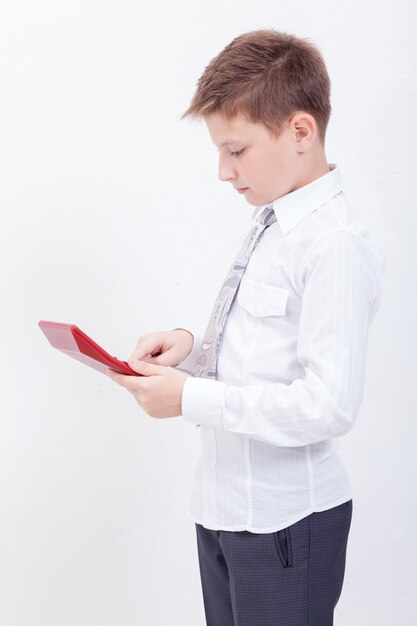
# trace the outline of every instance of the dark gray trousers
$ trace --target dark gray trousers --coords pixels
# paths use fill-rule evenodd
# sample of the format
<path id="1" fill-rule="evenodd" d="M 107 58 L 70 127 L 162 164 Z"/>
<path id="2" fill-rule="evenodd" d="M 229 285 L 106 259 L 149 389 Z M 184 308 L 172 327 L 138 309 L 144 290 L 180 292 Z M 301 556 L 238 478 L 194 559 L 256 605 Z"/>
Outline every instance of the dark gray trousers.
<path id="1" fill-rule="evenodd" d="M 204 604 L 207 626 L 333 626 L 333 612 L 341 593 L 344 577 L 347 545 L 352 515 L 353 503 L 349 501 L 327 510 L 313 513 L 282 530 L 265 534 L 242 531 L 210 530 L 196 523 L 197 545 Z"/>

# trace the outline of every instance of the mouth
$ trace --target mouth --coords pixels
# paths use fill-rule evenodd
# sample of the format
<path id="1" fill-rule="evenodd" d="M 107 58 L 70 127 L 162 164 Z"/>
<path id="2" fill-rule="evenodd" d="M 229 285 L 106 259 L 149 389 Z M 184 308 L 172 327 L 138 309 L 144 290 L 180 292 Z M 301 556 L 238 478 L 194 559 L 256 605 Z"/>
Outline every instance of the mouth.
<path id="1" fill-rule="evenodd" d="M 249 189 L 250 188 L 247 187 L 243 188 L 235 188 L 239 193 L 243 193 Z"/>

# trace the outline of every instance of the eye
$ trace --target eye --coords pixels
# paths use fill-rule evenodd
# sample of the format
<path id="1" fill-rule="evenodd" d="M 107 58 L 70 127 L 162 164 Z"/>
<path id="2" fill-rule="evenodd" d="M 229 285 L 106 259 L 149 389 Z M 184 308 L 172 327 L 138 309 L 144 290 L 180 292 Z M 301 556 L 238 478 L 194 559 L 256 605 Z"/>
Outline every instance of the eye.
<path id="1" fill-rule="evenodd" d="M 242 150 L 229 153 L 231 154 L 231 156 L 238 157 L 244 150 L 243 148 Z"/>

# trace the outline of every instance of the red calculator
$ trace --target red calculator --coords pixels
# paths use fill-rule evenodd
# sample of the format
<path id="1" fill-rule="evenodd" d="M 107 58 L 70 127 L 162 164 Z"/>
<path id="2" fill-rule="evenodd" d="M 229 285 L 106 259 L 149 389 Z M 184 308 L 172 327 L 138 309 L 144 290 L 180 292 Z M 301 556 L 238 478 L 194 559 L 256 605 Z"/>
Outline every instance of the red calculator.
<path id="1" fill-rule="evenodd" d="M 78 360 L 99 371 L 107 375 L 107 368 L 123 374 L 135 376 L 143 376 L 132 370 L 126 361 L 122 361 L 106 352 L 102 347 L 95 342 L 85 333 L 74 324 L 65 323 L 43 320 L 39 320 L 38 325 L 41 329 L 52 346 L 71 357 Z"/>

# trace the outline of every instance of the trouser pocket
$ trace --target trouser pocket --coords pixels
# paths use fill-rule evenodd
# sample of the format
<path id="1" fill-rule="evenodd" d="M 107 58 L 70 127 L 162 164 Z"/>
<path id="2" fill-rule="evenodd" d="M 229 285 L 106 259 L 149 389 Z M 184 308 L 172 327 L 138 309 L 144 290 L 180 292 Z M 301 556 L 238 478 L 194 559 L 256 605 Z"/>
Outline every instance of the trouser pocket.
<path id="1" fill-rule="evenodd" d="M 289 527 L 274 532 L 274 538 L 277 550 L 281 560 L 283 567 L 292 567 L 293 564 L 291 540 Z"/>

